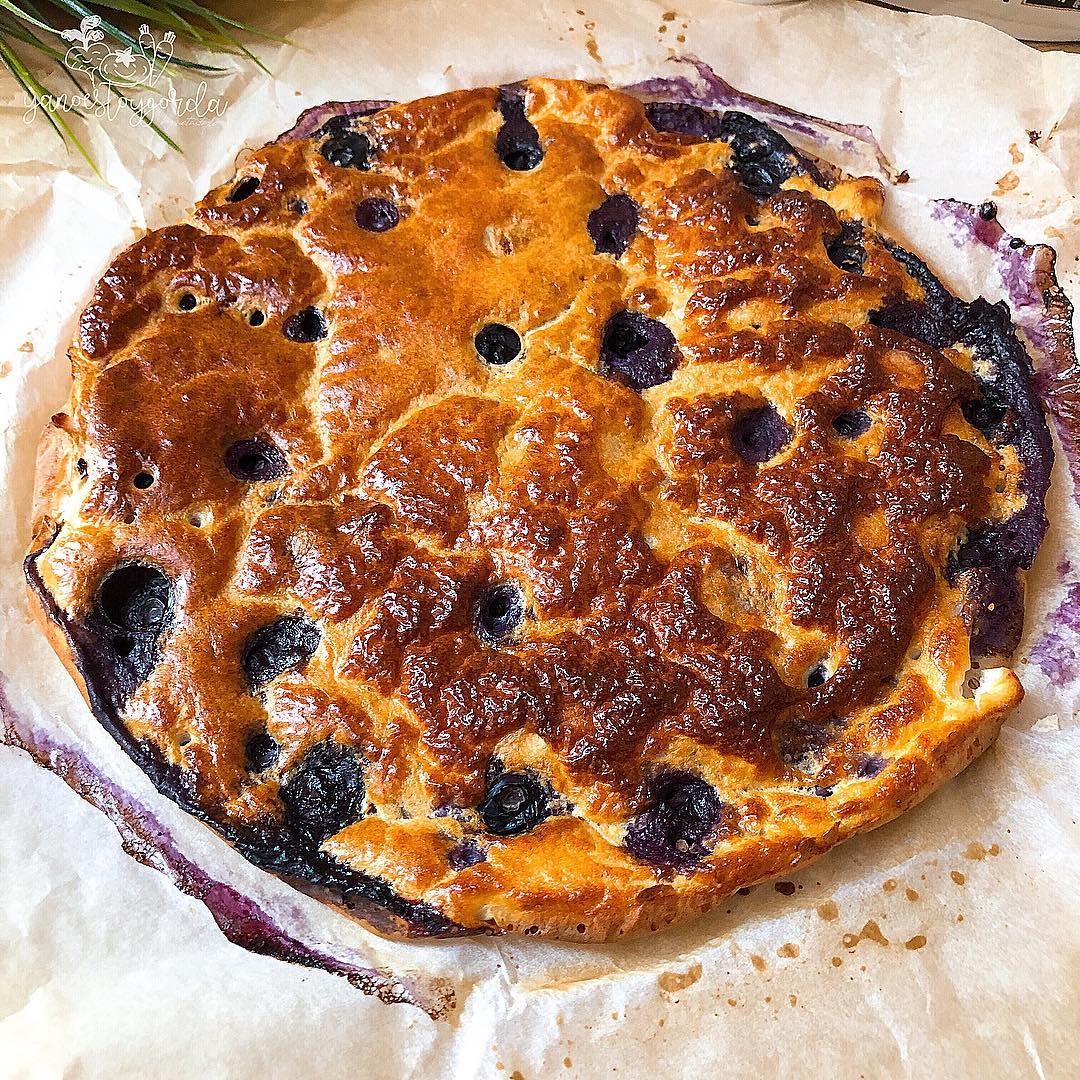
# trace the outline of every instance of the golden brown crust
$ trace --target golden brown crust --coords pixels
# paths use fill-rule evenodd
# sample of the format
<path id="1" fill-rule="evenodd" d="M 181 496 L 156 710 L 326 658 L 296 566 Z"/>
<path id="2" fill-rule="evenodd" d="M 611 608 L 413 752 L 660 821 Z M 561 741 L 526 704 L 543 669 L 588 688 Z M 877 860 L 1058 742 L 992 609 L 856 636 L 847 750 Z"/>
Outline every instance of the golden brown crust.
<path id="1" fill-rule="evenodd" d="M 925 294 L 875 229 L 884 194 L 873 179 L 825 181 L 797 166 L 764 196 L 735 168 L 729 143 L 657 132 L 635 99 L 587 84 L 532 80 L 516 116 L 513 95 L 468 90 L 393 108 L 311 139 L 273 144 L 251 155 L 238 179 L 207 196 L 187 223 L 148 234 L 114 262 L 84 313 L 72 352 L 72 400 L 47 428 L 39 456 L 31 569 L 34 611 L 89 702 L 169 791 L 264 865 L 346 890 L 387 882 L 406 922 L 604 940 L 702 912 L 738 888 L 781 874 L 902 813 L 984 750 L 1023 691 L 1007 667 L 969 672 L 970 616 L 947 562 L 966 532 L 1024 507 L 1023 464 L 969 422 L 963 408 L 980 394 L 970 349 L 940 349 L 870 324 L 872 312 Z M 160 568 L 153 631 L 102 615 L 102 587 L 114 566 Z M 542 788 L 541 818 L 505 836 L 485 809 L 500 781 L 491 763 Z M 625 252 L 598 251 L 589 216 L 614 195 L 633 200 L 636 224 Z M 527 116 L 546 154 L 542 168 L 508 169 L 496 152 L 501 129 Z M 653 360 L 604 351 L 621 311 L 635 312 L 628 335 L 670 329 Z M 282 617 L 295 621 L 292 664 L 253 655 L 253 636 Z M 483 363 L 475 335 L 491 323 L 514 327 L 522 344 L 509 363 Z M 506 585 L 527 611 L 505 637 L 493 637 L 482 605 Z M 362 130 L 376 153 L 370 168 L 347 167 L 327 144 Z M 255 477 L 237 476 L 234 447 L 248 439 L 272 450 Z M 845 222 L 860 222 L 858 271 L 834 251 Z M 274 760 L 252 764 L 252 736 L 273 735 Z"/>

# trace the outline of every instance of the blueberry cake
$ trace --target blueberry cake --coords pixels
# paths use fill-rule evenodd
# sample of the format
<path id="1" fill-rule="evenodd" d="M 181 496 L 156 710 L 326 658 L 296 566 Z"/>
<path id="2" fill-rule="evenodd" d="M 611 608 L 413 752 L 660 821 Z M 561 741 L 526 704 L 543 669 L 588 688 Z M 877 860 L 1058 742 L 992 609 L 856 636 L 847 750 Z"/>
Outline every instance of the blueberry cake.
<path id="1" fill-rule="evenodd" d="M 640 99 L 593 84 L 541 79 L 398 104 L 341 105 L 253 154 L 181 224 L 148 233 L 115 260 L 95 289 L 72 344 L 73 392 L 43 436 L 28 581 L 36 611 L 97 717 L 160 789 L 258 865 L 383 932 L 425 936 L 510 931 L 601 941 L 701 913 L 735 890 L 786 872 L 904 811 L 986 749 L 1023 691 L 1008 662 L 1023 627 L 1023 580 L 1043 537 L 1052 446 L 1027 357 L 1004 305 L 962 300 L 880 227 L 884 188 L 804 154 L 750 114 Z"/>

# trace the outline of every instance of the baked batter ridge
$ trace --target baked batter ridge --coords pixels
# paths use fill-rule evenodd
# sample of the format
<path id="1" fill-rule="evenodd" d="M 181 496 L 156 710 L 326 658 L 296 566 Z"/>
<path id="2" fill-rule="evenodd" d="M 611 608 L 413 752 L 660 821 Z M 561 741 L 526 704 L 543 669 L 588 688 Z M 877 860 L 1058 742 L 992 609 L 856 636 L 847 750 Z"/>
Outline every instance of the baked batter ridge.
<path id="1" fill-rule="evenodd" d="M 426 935 L 515 930 L 599 941 L 683 919 L 899 814 L 985 749 L 1023 692 L 1005 658 L 1023 626 L 1022 578 L 1041 542 L 1052 448 L 1026 355 L 1003 306 L 953 298 L 924 264 L 881 233 L 882 186 L 808 157 L 751 115 L 652 102 L 593 85 L 544 79 L 396 104 L 321 110 L 251 157 L 180 224 L 148 234 L 117 258 L 95 290 L 72 347 L 73 395 L 43 437 L 28 582 L 44 627 L 102 723 L 163 791 L 256 863 L 385 932 Z"/>

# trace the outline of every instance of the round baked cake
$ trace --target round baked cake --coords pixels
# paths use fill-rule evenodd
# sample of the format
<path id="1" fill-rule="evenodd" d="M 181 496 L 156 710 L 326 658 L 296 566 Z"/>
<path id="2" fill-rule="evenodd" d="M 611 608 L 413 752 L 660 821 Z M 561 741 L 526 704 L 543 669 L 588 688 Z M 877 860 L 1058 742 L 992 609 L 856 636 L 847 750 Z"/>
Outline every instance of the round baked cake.
<path id="1" fill-rule="evenodd" d="M 599 941 L 700 913 L 737 889 L 789 871 L 911 806 L 986 748 L 1023 691 L 1007 661 L 1023 628 L 1023 577 L 1043 538 L 1052 447 L 1027 356 L 1004 305 L 958 299 L 879 227 L 884 187 L 807 156 L 750 114 L 638 98 L 583 82 L 540 80 L 413 101 L 330 106 L 250 157 L 181 224 L 148 233 L 115 260 L 96 287 L 71 349 L 73 392 L 43 437 L 28 583 L 48 634 L 101 722 L 168 796 L 219 832 L 250 860 L 383 931 L 427 936 L 503 930 Z"/>

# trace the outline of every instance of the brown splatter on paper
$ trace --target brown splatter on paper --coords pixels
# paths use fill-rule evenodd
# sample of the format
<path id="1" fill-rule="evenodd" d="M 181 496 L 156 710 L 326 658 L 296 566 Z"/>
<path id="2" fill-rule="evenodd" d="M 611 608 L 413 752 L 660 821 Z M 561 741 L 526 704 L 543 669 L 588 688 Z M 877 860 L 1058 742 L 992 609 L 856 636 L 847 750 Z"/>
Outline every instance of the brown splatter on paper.
<path id="1" fill-rule="evenodd" d="M 784 943 L 777 951 L 777 955 L 783 958 L 797 958 L 800 954 L 800 946 L 795 943 Z"/>
<path id="2" fill-rule="evenodd" d="M 686 972 L 663 972 L 658 979 L 658 985 L 663 993 L 676 993 L 685 989 L 697 982 L 702 976 L 702 965 L 698 962 L 693 962 Z"/>
<path id="3" fill-rule="evenodd" d="M 970 860 L 979 861 L 983 860 L 987 854 L 987 850 L 981 843 L 972 841 L 964 851 L 964 857 Z"/>
<path id="4" fill-rule="evenodd" d="M 837 904 L 832 900 L 821 902 L 817 907 L 817 913 L 822 920 L 829 922 L 836 921 L 839 917 L 839 910 Z"/>
<path id="5" fill-rule="evenodd" d="M 997 185 L 992 194 L 995 196 L 1003 195 L 1015 189 L 1019 183 L 1019 177 L 1014 170 L 1010 170 L 997 181 Z"/>
<path id="6" fill-rule="evenodd" d="M 914 888 L 908 887 L 905 890 L 905 897 L 910 902 L 914 902 L 919 899 L 920 895 Z"/>
<path id="7" fill-rule="evenodd" d="M 950 874 L 952 881 L 959 886 L 963 886 L 966 881 L 965 875 L 959 871 L 953 870 Z"/>
<path id="8" fill-rule="evenodd" d="M 906 949 L 914 951 L 923 948 L 927 942 L 925 935 L 917 934 L 903 943 Z"/>
<path id="9" fill-rule="evenodd" d="M 1011 158 L 1013 164 L 1021 163 L 1024 159 L 1024 155 L 1018 148 L 1017 143 L 1010 144 L 1009 150 Z"/>
<path id="10" fill-rule="evenodd" d="M 855 949 L 860 942 L 864 940 L 872 941 L 882 946 L 888 946 L 889 941 L 882 932 L 876 920 L 869 920 L 857 934 L 846 933 L 842 939 L 844 948 L 851 950 Z"/>
<path id="11" fill-rule="evenodd" d="M 751 963 L 755 969 L 762 972 L 767 969 L 767 964 L 763 957 L 759 955 L 751 955 Z"/>

